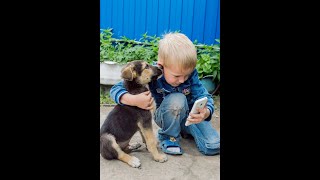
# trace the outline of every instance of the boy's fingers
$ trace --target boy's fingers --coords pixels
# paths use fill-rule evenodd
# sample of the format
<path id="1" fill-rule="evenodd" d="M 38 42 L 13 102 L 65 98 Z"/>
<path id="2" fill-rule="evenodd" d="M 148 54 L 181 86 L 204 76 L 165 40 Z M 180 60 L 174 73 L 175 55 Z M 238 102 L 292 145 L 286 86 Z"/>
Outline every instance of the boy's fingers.
<path id="1" fill-rule="evenodd" d="M 199 114 L 190 114 L 189 118 L 194 119 L 195 119 L 199 118 Z"/>
<path id="2" fill-rule="evenodd" d="M 198 119 L 188 118 L 188 122 L 189 121 L 193 123 L 198 122 L 200 121 Z"/>
<path id="3" fill-rule="evenodd" d="M 144 96 L 145 94 L 149 99 L 152 98 L 150 91 L 146 91 L 148 92 L 144 92 Z"/>
<path id="4" fill-rule="evenodd" d="M 151 104 L 149 105 L 152 105 L 154 101 L 154 98 L 151 98 L 149 103 Z"/>
<path id="5" fill-rule="evenodd" d="M 151 110 L 153 107 L 153 105 L 149 106 L 145 109 L 147 110 Z"/>
<path id="6" fill-rule="evenodd" d="M 194 114 L 190 114 L 188 118 L 188 119 L 190 122 L 194 122 L 196 118 L 192 115 Z"/>
<path id="7" fill-rule="evenodd" d="M 204 116 L 200 114 L 190 114 L 188 118 L 189 119 L 193 122 L 197 122 L 200 120 L 198 119 L 203 119 Z"/>
<path id="8" fill-rule="evenodd" d="M 150 104 L 148 105 L 152 108 L 149 109 L 152 109 L 154 105 L 154 98 L 151 98 Z"/>

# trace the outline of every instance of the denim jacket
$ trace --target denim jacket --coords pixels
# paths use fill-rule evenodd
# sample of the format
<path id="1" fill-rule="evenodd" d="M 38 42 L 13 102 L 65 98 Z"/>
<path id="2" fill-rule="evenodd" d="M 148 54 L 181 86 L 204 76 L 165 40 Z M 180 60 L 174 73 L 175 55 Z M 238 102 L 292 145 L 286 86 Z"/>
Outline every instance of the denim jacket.
<path id="1" fill-rule="evenodd" d="M 196 100 L 201 98 L 206 97 L 208 98 L 207 107 L 210 111 L 210 115 L 209 116 L 205 121 L 210 121 L 213 113 L 214 111 L 214 102 L 212 97 L 205 88 L 202 84 L 198 77 L 198 73 L 196 69 L 191 73 L 191 74 L 188 79 L 177 87 L 173 87 L 167 83 L 164 77 L 165 76 L 163 76 L 156 81 L 152 82 L 149 83 L 150 92 L 151 92 L 154 99 L 156 103 L 157 108 L 159 107 L 161 103 L 165 96 L 171 93 L 178 92 L 183 93 L 186 97 L 190 111 Z M 124 105 L 120 103 L 120 99 L 123 94 L 127 93 L 127 92 L 123 85 L 123 81 L 121 81 L 113 86 L 110 91 L 110 96 L 117 104 Z"/>

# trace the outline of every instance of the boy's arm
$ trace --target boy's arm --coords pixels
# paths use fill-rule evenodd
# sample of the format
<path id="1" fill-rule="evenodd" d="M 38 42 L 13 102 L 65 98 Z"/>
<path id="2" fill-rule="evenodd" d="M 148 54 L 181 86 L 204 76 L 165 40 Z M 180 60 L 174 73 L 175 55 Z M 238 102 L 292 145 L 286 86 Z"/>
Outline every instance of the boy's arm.
<path id="1" fill-rule="evenodd" d="M 144 92 L 139 94 L 133 95 L 129 93 L 128 92 L 124 87 L 123 85 L 123 81 L 122 81 L 112 86 L 112 88 L 110 90 L 110 95 L 113 100 L 118 104 L 121 105 L 125 105 L 136 106 L 143 109 L 149 110 L 153 108 L 153 99 L 151 95 L 150 91 Z"/>
<path id="2" fill-rule="evenodd" d="M 126 103 L 121 103 L 120 98 L 121 100 L 121 97 L 125 94 L 129 92 L 124 88 L 123 83 L 123 81 L 120 82 L 112 86 L 112 88 L 110 90 L 110 97 L 118 104 L 123 105 Z M 128 103 L 127 105 L 129 105 Z"/>
<path id="3" fill-rule="evenodd" d="M 207 89 L 203 86 L 198 77 L 198 73 L 196 69 L 195 70 L 192 76 L 191 83 L 191 91 L 192 99 L 196 100 L 201 98 L 206 97 L 208 98 L 208 101 L 206 106 L 209 110 L 210 111 L 210 115 L 204 120 L 206 121 L 210 121 L 212 117 L 212 115 L 214 111 L 214 102 L 211 94 L 208 93 Z"/>

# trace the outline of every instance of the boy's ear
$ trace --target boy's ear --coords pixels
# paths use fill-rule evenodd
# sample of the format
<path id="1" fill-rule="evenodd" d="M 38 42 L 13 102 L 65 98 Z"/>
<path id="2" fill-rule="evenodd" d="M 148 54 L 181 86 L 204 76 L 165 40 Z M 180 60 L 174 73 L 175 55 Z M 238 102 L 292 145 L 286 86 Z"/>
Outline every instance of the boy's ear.
<path id="1" fill-rule="evenodd" d="M 159 58 L 157 62 L 157 66 L 161 69 L 163 70 L 163 61 Z"/>
<path id="2" fill-rule="evenodd" d="M 163 66 L 163 62 L 162 59 L 159 58 L 157 62 L 157 64 Z"/>
<path id="3" fill-rule="evenodd" d="M 121 71 L 121 77 L 126 80 L 131 81 L 135 78 L 136 78 L 136 73 L 133 69 L 133 65 L 132 64 L 128 64 L 128 65 L 124 67 Z"/>

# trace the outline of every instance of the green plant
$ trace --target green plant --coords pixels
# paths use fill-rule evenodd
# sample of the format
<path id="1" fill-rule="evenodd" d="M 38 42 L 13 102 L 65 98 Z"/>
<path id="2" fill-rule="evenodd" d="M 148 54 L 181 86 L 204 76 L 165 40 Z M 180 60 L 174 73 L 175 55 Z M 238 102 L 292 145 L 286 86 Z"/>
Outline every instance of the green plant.
<path id="1" fill-rule="evenodd" d="M 199 77 L 200 78 L 202 78 L 206 76 L 212 76 L 212 81 L 218 80 L 216 81 L 220 82 L 220 40 L 218 39 L 215 40 L 219 43 L 218 44 L 210 45 L 196 45 L 197 47 L 198 59 L 196 67 L 198 71 Z"/>
<path id="2" fill-rule="evenodd" d="M 100 36 L 100 62 L 103 62 L 107 60 L 116 62 L 120 64 L 124 64 L 131 61 L 140 59 L 152 64 L 155 61 L 157 61 L 158 53 L 158 46 L 160 37 L 152 36 L 147 35 L 147 33 L 143 34 L 141 39 L 138 41 L 132 40 L 124 36 L 120 39 L 116 39 L 111 36 L 113 36 L 112 29 L 102 29 Z M 197 56 L 198 58 L 196 67 L 200 78 L 207 76 L 212 76 L 213 81 L 217 80 L 219 83 L 220 79 L 220 39 L 214 39 L 219 43 L 212 45 L 198 44 L 196 40 L 193 42 L 197 49 Z"/>
<path id="3" fill-rule="evenodd" d="M 104 92 L 100 87 L 100 104 L 115 104 L 115 103 L 110 97 L 110 96 L 109 92 Z"/>
<path id="4" fill-rule="evenodd" d="M 112 41 L 115 40 L 112 38 L 113 32 L 112 34 L 112 29 L 103 29 L 100 34 L 100 62 L 102 62 L 108 59 L 113 59 L 115 50 L 115 46 L 114 48 Z"/>
<path id="5" fill-rule="evenodd" d="M 107 60 L 116 62 L 120 64 L 124 64 L 131 61 L 140 59 L 146 61 L 150 63 L 157 60 L 158 45 L 160 38 L 155 36 L 150 36 L 146 33 L 142 35 L 142 37 L 139 41 L 131 40 L 124 36 L 119 39 L 112 38 L 113 32 L 112 34 L 112 29 L 101 30 L 100 37 L 100 62 L 103 62 Z"/>

